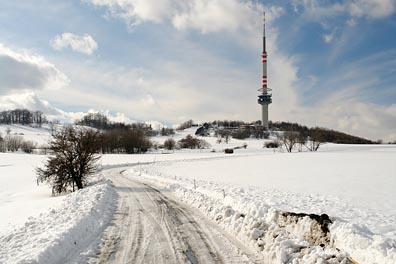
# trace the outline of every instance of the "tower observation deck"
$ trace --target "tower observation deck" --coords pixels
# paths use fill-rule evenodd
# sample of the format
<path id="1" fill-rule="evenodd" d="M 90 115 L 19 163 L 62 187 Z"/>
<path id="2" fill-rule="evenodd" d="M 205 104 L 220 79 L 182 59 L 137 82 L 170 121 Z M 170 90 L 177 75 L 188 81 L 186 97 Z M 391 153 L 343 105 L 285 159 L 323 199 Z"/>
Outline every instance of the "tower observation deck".
<path id="1" fill-rule="evenodd" d="M 258 96 L 258 102 L 262 107 L 262 116 L 261 123 L 264 128 L 268 130 L 269 126 L 268 125 L 268 107 L 272 102 L 272 94 L 269 92 L 273 91 L 269 88 L 268 89 L 267 80 L 267 59 L 266 44 L 265 23 L 265 12 L 263 15 L 263 49 L 261 57 L 262 57 L 262 70 L 263 68 L 262 77 L 262 86 L 258 91 L 262 93 Z"/>

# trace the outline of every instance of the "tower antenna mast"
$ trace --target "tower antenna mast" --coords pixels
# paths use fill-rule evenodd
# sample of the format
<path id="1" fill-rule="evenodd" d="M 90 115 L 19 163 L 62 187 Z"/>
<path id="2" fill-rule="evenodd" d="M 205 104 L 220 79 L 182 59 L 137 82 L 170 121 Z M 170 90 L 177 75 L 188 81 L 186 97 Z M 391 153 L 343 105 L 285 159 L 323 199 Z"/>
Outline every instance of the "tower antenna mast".
<path id="1" fill-rule="evenodd" d="M 269 92 L 273 91 L 269 88 L 268 89 L 267 80 L 267 61 L 266 42 L 265 21 L 265 11 L 263 14 L 263 48 L 261 58 L 262 56 L 262 85 L 260 89 L 258 91 L 262 92 L 261 93 L 258 97 L 258 102 L 262 107 L 262 112 L 261 125 L 267 130 L 269 129 L 268 120 L 268 107 L 272 102 L 272 94 Z"/>

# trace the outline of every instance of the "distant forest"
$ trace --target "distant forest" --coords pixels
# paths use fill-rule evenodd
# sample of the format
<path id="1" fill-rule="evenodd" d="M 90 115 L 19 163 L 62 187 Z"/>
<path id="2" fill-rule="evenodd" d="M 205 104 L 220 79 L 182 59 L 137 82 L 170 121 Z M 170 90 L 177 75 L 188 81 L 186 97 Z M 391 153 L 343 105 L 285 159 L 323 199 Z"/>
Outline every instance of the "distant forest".
<path id="1" fill-rule="evenodd" d="M 127 124 L 120 122 L 112 122 L 104 115 L 100 113 L 89 113 L 85 115 L 80 119 L 76 121 L 75 124 L 78 125 L 93 127 L 94 128 L 105 131 L 118 130 L 122 131 L 123 130 L 136 130 L 141 131 L 147 136 L 155 136 L 159 134 L 163 136 L 168 136 L 174 134 L 174 130 L 170 128 L 163 128 L 159 131 L 153 130 L 150 124 L 141 123 L 137 123 Z"/>
<path id="2" fill-rule="evenodd" d="M 319 127 L 308 128 L 308 127 L 297 123 L 283 122 L 275 122 L 269 121 L 269 131 L 282 131 L 297 132 L 305 136 L 310 137 L 315 133 L 315 136 L 320 138 L 322 142 L 328 142 L 342 144 L 376 144 L 376 142 L 363 138 L 351 135 L 345 133 L 330 129 Z M 228 120 L 216 120 L 208 123 L 204 123 L 203 126 L 210 127 L 220 128 L 224 130 L 230 129 L 232 137 L 241 139 L 251 137 L 262 138 L 268 137 L 268 132 L 260 133 L 253 128 L 261 123 L 258 121 L 248 123 L 242 121 Z M 183 128 L 187 124 L 191 124 L 191 119 L 181 125 Z M 220 133 L 224 133 L 224 131 L 220 131 Z"/>
<path id="3" fill-rule="evenodd" d="M 308 137 L 315 133 L 317 137 L 319 134 L 322 141 L 342 144 L 373 144 L 378 143 L 373 141 L 334 130 L 320 127 L 307 128 L 309 127 L 297 123 L 283 122 L 273 122 L 269 121 L 269 129 L 272 131 L 287 131 L 296 132 Z M 89 113 L 75 123 L 76 124 L 95 128 L 106 131 L 115 130 L 121 131 L 128 130 L 140 131 L 144 136 L 149 137 L 158 135 L 169 136 L 174 134 L 174 130 L 170 128 L 163 128 L 159 131 L 154 131 L 150 125 L 143 123 L 139 123 L 127 124 L 119 122 L 112 122 L 104 115 L 100 113 Z M 256 128 L 260 121 L 250 122 L 231 120 L 215 120 L 217 121 L 207 122 L 202 125 L 206 130 L 210 128 L 214 129 L 216 134 L 222 135 L 227 134 L 232 137 L 242 139 L 251 137 L 256 138 L 265 138 L 269 135 L 267 131 L 257 130 Z M 44 114 L 40 111 L 32 111 L 25 109 L 15 109 L 0 112 L 0 124 L 18 124 L 25 125 L 36 124 L 40 126 L 47 121 Z M 197 126 L 191 119 L 179 125 L 178 130 L 185 129 L 193 126 Z"/>
<path id="4" fill-rule="evenodd" d="M 14 124 L 29 125 L 34 123 L 39 125 L 40 127 L 46 120 L 46 119 L 44 115 L 41 111 L 30 111 L 26 109 L 13 109 L 15 110 L 1 111 L 0 114 L 0 124 Z"/>
<path id="5" fill-rule="evenodd" d="M 320 137 L 323 142 L 328 142 L 342 144 L 375 144 L 376 142 L 363 138 L 351 135 L 341 132 L 325 128 L 319 127 L 308 128 L 308 127 L 296 123 L 282 122 L 269 122 L 269 126 L 270 130 L 289 131 L 294 131 L 309 136 L 314 132 L 319 134 Z"/>

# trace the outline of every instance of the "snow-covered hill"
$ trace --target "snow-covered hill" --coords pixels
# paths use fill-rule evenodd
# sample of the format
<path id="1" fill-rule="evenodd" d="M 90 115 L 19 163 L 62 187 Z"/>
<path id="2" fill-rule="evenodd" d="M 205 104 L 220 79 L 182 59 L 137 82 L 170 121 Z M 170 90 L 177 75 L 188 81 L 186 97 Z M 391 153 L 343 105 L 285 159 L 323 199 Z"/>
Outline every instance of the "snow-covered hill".
<path id="1" fill-rule="evenodd" d="M 47 144 L 48 140 L 50 139 L 51 131 L 51 130 L 50 126 L 45 124 L 41 127 L 29 126 L 14 124 L 7 125 L 5 124 L 0 124 L 0 133 L 4 136 L 6 135 L 7 131 L 8 130 L 9 130 L 11 135 L 18 135 L 22 137 L 27 141 L 32 141 L 38 144 L 38 145 L 42 145 Z"/>

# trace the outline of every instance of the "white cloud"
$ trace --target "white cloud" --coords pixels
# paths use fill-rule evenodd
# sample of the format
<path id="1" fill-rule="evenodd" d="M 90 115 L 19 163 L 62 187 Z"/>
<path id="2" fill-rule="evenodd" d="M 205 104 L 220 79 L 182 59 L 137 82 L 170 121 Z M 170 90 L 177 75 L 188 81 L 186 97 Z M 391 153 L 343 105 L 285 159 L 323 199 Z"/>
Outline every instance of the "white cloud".
<path id="1" fill-rule="evenodd" d="M 93 54 L 94 51 L 97 50 L 98 46 L 97 42 L 90 35 L 86 34 L 84 36 L 80 36 L 70 33 L 64 33 L 61 35 L 57 35 L 51 40 L 50 41 L 50 45 L 56 50 L 61 50 L 69 46 L 70 46 L 72 50 L 78 52 L 89 55 Z"/>
<path id="2" fill-rule="evenodd" d="M 355 0 L 347 4 L 347 7 L 350 14 L 357 17 L 366 16 L 372 18 L 379 18 L 386 17 L 395 13 L 396 9 L 396 2 L 393 0 Z"/>
<path id="3" fill-rule="evenodd" d="M 323 76 L 319 79 L 315 77 L 312 79 L 308 78 L 308 82 L 291 83 L 288 89 L 296 92 L 297 98 L 294 103 L 277 105 L 279 103 L 275 100 L 276 90 L 274 93 L 274 102 L 271 106 L 274 111 L 272 116 L 278 117 L 278 108 L 284 107 L 292 111 L 283 114 L 275 120 L 286 120 L 294 122 L 298 122 L 310 126 L 321 126 L 342 131 L 374 140 L 383 139 L 386 141 L 396 141 L 396 104 L 383 104 L 377 103 L 373 100 L 387 96 L 387 91 L 394 91 L 395 85 L 391 83 L 383 87 L 383 83 L 387 81 L 385 69 L 393 68 L 396 64 L 395 55 L 396 50 L 388 52 L 385 52 L 340 65 L 337 70 L 327 76 Z M 300 87 L 311 86 L 308 90 L 297 93 Z M 304 104 L 303 101 L 310 97 L 310 104 Z M 296 68 L 297 63 L 291 65 Z M 332 86 L 331 90 L 327 89 Z"/>
<path id="4" fill-rule="evenodd" d="M 23 93 L 18 93 L 0 96 L 0 110 L 21 109 L 28 109 L 32 111 L 41 111 L 51 118 L 53 117 L 57 120 L 61 116 L 63 121 L 65 114 L 63 111 L 52 106 L 48 101 L 42 100 L 33 92 L 25 92 Z"/>
<path id="5" fill-rule="evenodd" d="M 332 34 L 325 34 L 323 37 L 324 41 L 327 43 L 333 42 L 332 41 L 334 37 L 334 35 Z"/>
<path id="6" fill-rule="evenodd" d="M 18 93 L 0 96 L 0 110 L 23 109 L 27 109 L 33 111 L 41 111 L 46 115 L 47 120 L 54 121 L 59 121 L 65 123 L 73 123 L 77 120 L 82 118 L 86 113 L 82 112 L 67 112 L 60 109 L 51 105 L 48 101 L 40 99 L 36 93 L 32 92 L 24 92 L 22 93 Z"/>
<path id="7" fill-rule="evenodd" d="M 8 94 L 10 95 L 0 96 L 0 111 L 14 109 L 28 109 L 32 111 L 42 111 L 46 116 L 48 120 L 52 121 L 57 120 L 63 122 L 69 123 L 73 123 L 77 120 L 81 119 L 85 114 L 90 113 L 99 113 L 103 114 L 108 117 L 111 122 L 119 122 L 128 124 L 132 123 L 136 123 L 136 121 L 129 118 L 123 113 L 118 112 L 112 115 L 109 110 L 105 110 L 99 111 L 91 109 L 86 112 L 67 112 L 60 109 L 51 105 L 48 101 L 40 99 L 38 95 L 33 92 L 23 92 L 25 93 Z"/>
<path id="8" fill-rule="evenodd" d="M 163 0 L 159 1 L 151 0 L 82 0 L 82 1 L 91 3 L 95 6 L 108 8 L 108 16 L 112 16 L 121 18 L 127 23 L 129 28 L 132 29 L 136 26 L 145 21 L 149 21 L 151 22 L 158 23 L 162 22 L 170 17 L 176 8 L 183 5 L 183 3 L 179 1 L 171 0 Z"/>
<path id="9" fill-rule="evenodd" d="M 235 0 L 216 0 L 212 1 L 206 0 L 194 0 L 196 1 L 191 1 L 189 7 L 183 10 L 172 17 L 172 22 L 175 27 L 180 30 L 190 29 L 195 29 L 204 33 L 211 32 L 225 31 L 228 32 L 235 32 L 241 28 L 252 25 L 251 20 L 256 17 L 256 11 L 252 9 L 249 2 L 243 2 Z"/>
<path id="10" fill-rule="evenodd" d="M 357 24 L 355 19 L 351 18 L 352 19 L 348 19 L 346 23 L 347 23 L 348 26 L 353 27 L 357 25 L 355 24 Z"/>
<path id="11" fill-rule="evenodd" d="M 60 71 L 56 67 L 41 56 L 37 55 L 32 55 L 28 50 L 14 50 L 7 47 L 0 43 L 0 94 L 8 93 L 14 90 L 19 90 L 28 89 L 32 90 L 55 89 L 68 85 L 69 81 L 65 74 Z"/>
<path id="12" fill-rule="evenodd" d="M 310 126 L 322 126 L 342 131 L 374 140 L 381 139 L 392 142 L 396 140 L 396 104 L 386 105 L 380 105 L 372 103 L 359 99 L 359 90 L 354 87 L 348 87 L 320 101 L 314 106 L 297 108 L 295 114 L 292 118 Z"/>
<path id="13" fill-rule="evenodd" d="M 94 109 L 90 109 L 87 113 L 99 113 L 106 116 L 110 122 L 121 123 L 129 124 L 136 123 L 138 122 L 127 117 L 124 113 L 117 112 L 114 114 L 113 114 L 108 110 L 101 110 L 99 111 Z M 82 117 L 81 115 L 80 119 Z"/>
<path id="14" fill-rule="evenodd" d="M 112 71 L 115 80 L 126 79 L 133 82 L 131 86 L 134 95 L 127 98 L 113 97 L 117 104 L 117 111 L 139 113 L 138 118 L 160 120 L 170 122 L 179 122 L 184 119 L 192 118 L 198 121 L 206 121 L 214 118 L 231 118 L 249 120 L 258 120 L 260 111 L 255 99 L 260 81 L 260 68 L 257 73 L 247 71 L 224 59 L 218 57 L 200 47 L 194 46 L 188 62 L 183 60 L 164 63 L 157 69 L 155 65 L 141 76 L 127 77 L 127 71 Z M 388 123 L 395 123 L 392 113 L 394 106 L 380 106 L 357 98 L 358 92 L 352 94 L 356 96 L 355 100 L 341 99 L 349 87 L 339 85 L 340 90 L 324 99 L 318 97 L 316 105 L 305 106 L 303 95 L 299 86 L 298 66 L 300 61 L 281 50 L 277 44 L 277 29 L 271 26 L 273 20 L 284 13 L 283 8 L 266 6 L 268 17 L 267 26 L 269 62 L 269 85 L 273 90 L 273 103 L 270 107 L 270 119 L 305 123 L 312 126 L 319 125 L 375 139 L 382 138 L 391 140 L 394 129 Z M 258 36 L 261 31 L 261 23 L 260 14 L 264 8 L 249 1 L 233 0 L 201 0 L 181 1 L 171 0 L 163 2 L 161 9 L 168 11 L 142 12 L 142 2 L 134 0 L 127 1 L 119 0 L 91 0 L 91 4 L 108 8 L 111 15 L 122 18 L 130 25 L 135 26 L 145 21 L 171 24 L 178 30 L 195 30 L 205 34 L 216 32 L 228 32 L 246 46 L 260 53 L 260 41 Z M 352 11 L 352 4 L 364 4 L 364 0 L 357 0 L 345 3 L 331 4 L 327 1 L 305 0 L 294 6 L 297 13 L 303 6 L 310 17 L 320 20 L 324 18 L 344 14 L 350 15 L 352 19 L 359 16 L 378 18 L 387 14 L 379 11 L 369 15 L 363 5 L 360 5 L 362 12 Z M 122 92 L 128 90 L 126 85 L 116 85 Z M 333 31 L 326 39 L 330 42 L 334 37 Z M 146 7 L 157 1 L 146 0 Z M 376 107 L 375 114 L 369 113 L 371 107 Z M 374 120 L 375 115 L 387 117 Z M 98 98 L 98 103 L 106 104 Z M 381 6 L 379 0 L 374 2 Z M 330 23 L 328 30 L 332 28 Z M 319 79 L 319 83 L 324 81 Z"/>
<path id="15" fill-rule="evenodd" d="M 352 0 L 329 4 L 329 1 L 321 0 L 306 0 L 302 1 L 293 1 L 294 6 L 301 6 L 306 10 L 309 17 L 321 20 L 328 17 L 334 17 L 335 15 L 346 14 L 352 17 L 366 17 L 374 19 L 379 19 L 390 16 L 395 13 L 396 9 L 396 2 L 393 0 Z"/>
<path id="16" fill-rule="evenodd" d="M 141 99 L 141 103 L 145 106 L 147 107 L 151 107 L 155 105 L 156 103 L 156 102 L 152 95 L 148 94 L 144 96 L 145 97 Z"/>
<path id="17" fill-rule="evenodd" d="M 251 30 L 260 23 L 259 15 L 264 10 L 263 5 L 255 3 L 252 1 L 230 0 L 195 0 L 189 1 L 167 0 L 160 1 L 154 0 L 81 0 L 90 2 L 95 6 L 107 7 L 109 15 L 122 18 L 132 28 L 146 21 L 158 23 L 163 22 L 170 22 L 176 29 L 181 30 L 193 29 L 205 33 L 224 31 L 227 32 L 235 32 L 239 30 Z M 281 7 L 269 5 L 267 9 L 269 20 L 273 19 L 281 15 L 284 11 Z"/>
<path id="18" fill-rule="evenodd" d="M 165 125 L 160 122 L 156 121 L 146 121 L 145 123 L 146 125 L 150 125 L 151 126 L 153 130 L 157 130 L 158 131 L 167 126 L 165 126 Z"/>

